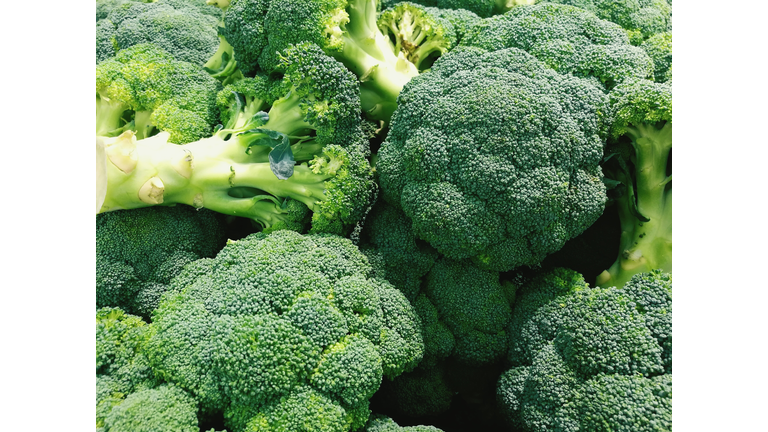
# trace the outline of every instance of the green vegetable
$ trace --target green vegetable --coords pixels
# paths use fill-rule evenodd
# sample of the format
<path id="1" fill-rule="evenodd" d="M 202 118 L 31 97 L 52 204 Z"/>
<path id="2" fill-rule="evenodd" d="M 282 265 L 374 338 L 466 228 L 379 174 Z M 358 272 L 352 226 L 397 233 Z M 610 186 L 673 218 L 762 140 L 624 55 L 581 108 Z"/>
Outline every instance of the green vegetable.
<path id="1" fill-rule="evenodd" d="M 226 115 L 228 126 L 210 137 L 180 146 L 170 144 L 164 133 L 140 141 L 130 132 L 106 141 L 107 191 L 102 211 L 138 208 L 156 205 L 183 204 L 206 208 L 229 215 L 247 217 L 267 228 L 299 228 L 309 208 L 312 212 L 312 232 L 346 233 L 361 219 L 372 202 L 375 189 L 369 164 L 366 159 L 367 147 L 360 126 L 359 100 L 354 78 L 342 66 L 313 46 L 306 44 L 285 51 L 281 66 L 284 75 L 280 88 L 284 96 L 274 102 L 268 114 L 260 111 L 248 117 L 252 112 L 262 108 L 263 101 L 252 96 L 233 99 L 247 103 L 233 103 Z M 282 145 L 286 158 L 275 157 L 270 148 Z M 316 82 L 324 82 L 326 86 L 316 86 Z"/>
<path id="2" fill-rule="evenodd" d="M 302 235 L 287 230 L 268 234 L 258 233 L 227 245 L 214 260 L 205 260 L 202 267 L 188 267 L 190 273 L 177 277 L 179 293 L 166 296 L 153 315 L 152 332 L 147 351 L 154 371 L 165 380 L 179 386 L 194 395 L 204 412 L 224 412 L 225 419 L 234 430 L 323 430 L 346 431 L 353 425 L 363 426 L 368 416 L 368 400 L 378 388 L 383 377 L 392 378 L 415 367 L 424 352 L 417 316 L 403 295 L 386 282 L 368 279 L 371 269 L 366 259 L 349 240 L 331 235 Z"/>

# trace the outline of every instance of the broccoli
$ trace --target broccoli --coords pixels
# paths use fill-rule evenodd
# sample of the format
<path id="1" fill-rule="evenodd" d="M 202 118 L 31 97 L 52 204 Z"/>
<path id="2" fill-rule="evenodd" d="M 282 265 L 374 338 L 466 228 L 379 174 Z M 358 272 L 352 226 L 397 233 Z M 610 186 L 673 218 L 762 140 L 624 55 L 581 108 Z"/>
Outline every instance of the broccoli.
<path id="1" fill-rule="evenodd" d="M 392 419 L 383 415 L 373 415 L 369 420 L 365 427 L 364 432 L 442 432 L 442 430 L 432 426 L 413 426 L 401 427 Z"/>
<path id="2" fill-rule="evenodd" d="M 592 13 L 569 5 L 543 3 L 538 5 L 515 8 L 506 13 L 483 20 L 469 29 L 462 40 L 460 45 L 475 46 L 489 51 L 507 48 L 516 48 L 524 50 L 561 74 L 569 74 L 588 79 L 601 88 L 609 89 L 626 78 L 650 78 L 653 74 L 653 62 L 643 49 L 631 45 L 626 33 L 616 24 L 599 18 Z"/>
<path id="3" fill-rule="evenodd" d="M 144 353 L 144 348 L 149 336 L 148 326 L 140 317 L 127 314 L 119 308 L 99 308 L 96 312 L 96 428 L 104 428 L 106 419 L 114 407 L 122 404 L 128 394 L 139 391 L 156 387 L 159 383 L 152 370 Z"/>
<path id="4" fill-rule="evenodd" d="M 636 274 L 660 268 L 668 272 L 672 272 L 672 186 L 671 163 L 672 139 L 672 86 L 668 83 L 656 83 L 644 80 L 629 80 L 615 88 L 609 95 L 611 114 L 614 119 L 611 128 L 612 143 L 606 148 L 606 159 L 603 165 L 605 175 L 617 183 L 618 197 L 613 199 L 618 212 L 622 230 L 618 257 L 611 267 L 598 276 L 596 283 L 601 286 L 621 286 Z"/>
<path id="5" fill-rule="evenodd" d="M 213 260 L 205 260 L 202 266 L 189 266 L 177 279 L 178 291 L 167 294 L 154 314 L 146 351 L 155 374 L 193 394 L 204 412 L 222 412 L 228 428 L 236 432 L 261 430 L 328 431 L 344 432 L 362 427 L 369 416 L 368 400 L 378 388 L 383 377 L 391 378 L 412 369 L 422 357 L 423 347 L 417 316 L 404 296 L 386 282 L 369 278 L 371 269 L 365 257 L 350 240 L 332 235 L 302 235 L 288 230 L 269 233 L 255 233 L 241 240 L 230 242 Z"/>
<path id="6" fill-rule="evenodd" d="M 426 6 L 433 6 L 441 9 L 456 10 L 463 9 L 471 12 L 479 16 L 484 18 L 503 13 L 518 6 L 534 4 L 535 0 L 413 0 L 413 2 Z M 382 8 L 388 8 L 403 0 L 382 0 Z"/>
<path id="7" fill-rule="evenodd" d="M 140 44 L 151 43 L 169 53 L 177 60 L 201 66 L 207 62 L 218 49 L 219 43 L 217 32 L 217 18 L 203 12 L 203 8 L 189 0 L 162 0 L 155 2 L 132 2 L 126 1 L 111 9 L 104 19 L 97 23 L 97 29 L 101 26 L 105 28 L 111 24 L 111 38 L 97 38 L 97 53 L 103 53 L 97 59 L 97 63 L 103 60 L 110 47 L 116 52 Z M 97 19 L 100 12 L 97 5 Z"/>
<path id="8" fill-rule="evenodd" d="M 148 139 L 138 140 L 129 132 L 105 141 L 107 179 L 106 197 L 101 212 L 178 203 L 207 208 L 221 213 L 249 218 L 268 228 L 278 225 L 285 228 L 300 225 L 309 208 L 312 212 L 312 232 L 347 233 L 359 222 L 375 198 L 376 188 L 371 167 L 366 159 L 367 145 L 360 126 L 359 98 L 353 75 L 315 46 L 305 44 L 285 50 L 281 65 L 284 76 L 279 86 L 284 96 L 272 103 L 269 114 L 259 111 L 249 117 L 239 115 L 259 108 L 263 101 L 254 96 L 236 95 L 227 118 L 234 127 L 221 129 L 211 137 L 180 146 L 168 144 L 168 134 L 162 133 Z M 304 205 L 292 204 L 293 199 Z"/>
<path id="9" fill-rule="evenodd" d="M 454 10 L 425 7 L 412 3 L 404 2 L 393 6 L 380 14 L 377 23 L 380 31 L 394 43 L 394 53 L 401 53 L 422 72 L 430 67 L 434 60 L 458 44 L 460 39 L 468 27 L 480 20 L 478 16 L 466 10 Z"/>
<path id="10" fill-rule="evenodd" d="M 196 401 L 188 394 L 176 386 L 165 384 L 154 388 L 141 390 L 127 396 L 123 402 L 113 408 L 104 420 L 104 432 L 199 432 Z"/>
<path id="11" fill-rule="evenodd" d="M 147 208 L 130 211 L 119 211 L 100 214 L 96 216 L 96 307 L 119 307 L 127 312 L 149 318 L 159 302 L 161 296 L 168 288 L 170 282 L 186 264 L 204 257 L 213 257 L 224 245 L 226 240 L 224 227 L 215 213 L 204 209 L 197 211 L 189 206 Z"/>
<path id="12" fill-rule="evenodd" d="M 169 141 L 180 144 L 194 141 L 210 135 L 218 121 L 218 109 L 216 105 L 216 97 L 221 85 L 200 68 L 189 63 L 175 60 L 171 55 L 152 44 L 141 44 L 120 51 L 115 57 L 99 63 L 96 68 L 96 135 L 115 136 L 127 130 L 133 130 L 139 139 L 149 137 L 161 130 L 170 134 Z"/>
<path id="13" fill-rule="evenodd" d="M 388 121 L 396 106 L 398 93 L 412 77 L 418 75 L 418 69 L 400 53 L 395 52 L 392 43 L 377 27 L 378 0 L 272 0 L 265 18 L 264 25 L 268 40 L 268 44 L 259 57 L 259 64 L 264 71 L 271 72 L 279 62 L 277 54 L 291 44 L 308 41 L 316 44 L 351 70 L 360 80 L 361 103 L 363 111 L 372 119 Z"/>
<path id="14" fill-rule="evenodd" d="M 361 236 L 360 249 L 369 259 L 377 277 L 384 278 L 404 294 L 408 300 L 414 302 L 421 289 L 421 278 L 427 274 L 434 264 L 438 256 L 437 252 L 425 242 L 417 238 L 412 229 L 412 223 L 402 211 L 382 201 L 378 201 L 367 216 Z"/>
<path id="15" fill-rule="evenodd" d="M 230 47 L 233 60 L 229 66 L 230 70 L 235 64 L 237 69 L 247 76 L 251 76 L 259 70 L 258 58 L 262 51 L 267 45 L 267 36 L 264 26 L 265 17 L 269 7 L 270 0 L 218 0 L 213 3 L 223 10 L 220 34 L 224 46 Z"/>
<path id="16" fill-rule="evenodd" d="M 415 78 L 403 89 L 387 138 L 378 152 L 377 170 L 384 199 L 403 210 L 412 221 L 414 232 L 448 258 L 457 260 L 469 258 L 484 269 L 506 271 L 524 265 L 534 265 L 592 224 L 603 212 L 606 199 L 600 166 L 606 131 L 607 98 L 601 90 L 582 79 L 565 74 L 559 74 L 525 52 L 514 48 L 491 52 L 471 47 L 460 47 L 438 59 L 431 71 Z"/>
<path id="17" fill-rule="evenodd" d="M 662 32 L 654 35 L 648 38 L 640 45 L 654 62 L 654 81 L 659 82 L 669 82 L 672 78 L 672 36 L 671 32 Z"/>
<path id="18" fill-rule="evenodd" d="M 637 275 L 622 288 L 590 287 L 577 272 L 561 268 L 542 273 L 525 284 L 518 292 L 509 329 L 510 348 L 508 355 L 510 369 L 503 373 L 498 382 L 497 392 L 498 400 L 511 425 L 525 431 L 566 430 L 611 431 L 656 431 L 671 430 L 671 319 L 672 289 L 671 275 L 658 270 Z"/>
<path id="19" fill-rule="evenodd" d="M 643 41 L 656 34 L 671 30 L 671 3 L 666 0 L 543 0 L 547 2 L 571 5 L 594 13 L 600 18 L 617 24 L 623 28 L 633 45 L 640 45 Z"/>

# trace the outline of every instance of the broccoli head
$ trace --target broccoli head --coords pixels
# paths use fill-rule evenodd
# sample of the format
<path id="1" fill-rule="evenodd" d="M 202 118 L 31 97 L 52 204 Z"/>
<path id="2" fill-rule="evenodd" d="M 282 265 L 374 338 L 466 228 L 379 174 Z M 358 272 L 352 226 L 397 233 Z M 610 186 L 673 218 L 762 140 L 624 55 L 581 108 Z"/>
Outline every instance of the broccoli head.
<path id="1" fill-rule="evenodd" d="M 152 332 L 147 351 L 154 370 L 161 377 L 193 394 L 206 412 L 223 412 L 228 426 L 236 432 L 261 430 L 346 431 L 363 426 L 369 414 L 368 400 L 378 388 L 383 377 L 391 378 L 414 368 L 423 355 L 423 345 L 417 317 L 405 297 L 388 283 L 369 278 L 371 269 L 365 257 L 350 240 L 331 235 L 302 235 L 289 231 L 279 231 L 269 234 L 257 233 L 230 243 L 212 260 L 206 260 L 202 266 L 187 266 L 188 272 L 179 276 L 178 292 L 166 296 L 153 316 Z"/>
<path id="2" fill-rule="evenodd" d="M 510 423 L 525 431 L 567 430 L 612 431 L 656 431 L 671 430 L 671 311 L 672 297 L 671 276 L 659 270 L 637 275 L 622 288 L 589 287 L 578 273 L 564 269 L 556 269 L 536 276 L 519 290 L 509 330 L 510 348 L 508 357 L 511 368 L 500 376 L 497 389 L 498 400 Z"/>
<path id="3" fill-rule="evenodd" d="M 648 38 L 640 45 L 654 62 L 654 81 L 659 82 L 667 82 L 672 80 L 672 32 L 662 32 L 654 35 Z"/>
<path id="4" fill-rule="evenodd" d="M 546 0 L 547 2 L 571 5 L 592 12 L 600 18 L 617 24 L 623 28 L 633 45 L 640 45 L 643 41 L 656 34 L 671 30 L 671 3 L 666 0 Z"/>
<path id="5" fill-rule="evenodd" d="M 591 12 L 568 5 L 543 3 L 538 5 L 515 8 L 506 13 L 483 20 L 468 30 L 460 44 L 491 50 L 510 48 L 522 49 L 562 74 L 569 74 L 588 79 L 596 85 L 608 89 L 627 78 L 650 78 L 653 73 L 653 62 L 643 49 L 631 45 L 626 33 L 616 24 L 599 18 Z"/>
<path id="6" fill-rule="evenodd" d="M 165 384 L 154 388 L 140 390 L 127 396 L 123 402 L 113 408 L 104 420 L 104 432 L 198 432 L 197 403 L 190 395 L 174 385 Z"/>
<path id="7" fill-rule="evenodd" d="M 442 430 L 432 426 L 422 426 L 424 425 L 401 427 L 392 419 L 383 415 L 373 415 L 365 426 L 364 432 L 442 432 Z"/>
<path id="8" fill-rule="evenodd" d="M 119 307 L 130 313 L 149 318 L 172 279 L 179 273 L 186 264 L 204 257 L 213 257 L 223 247 L 226 240 L 224 228 L 216 214 L 208 210 L 196 210 L 190 207 L 180 206 L 176 207 L 159 207 L 99 214 L 96 218 L 96 307 Z"/>
<path id="9" fill-rule="evenodd" d="M 149 137 L 162 130 L 170 134 L 169 140 L 174 143 L 186 143 L 209 136 L 218 122 L 218 110 L 216 106 L 216 95 L 221 85 L 198 66 L 178 60 L 153 44 L 141 44 L 119 51 L 115 57 L 99 63 L 96 68 L 96 135 L 115 136 L 127 130 L 133 130 L 139 138 Z"/>
<path id="10" fill-rule="evenodd" d="M 177 60 L 191 63 L 197 66 L 205 64 L 218 49 L 219 43 L 217 32 L 217 18 L 204 12 L 205 3 L 197 4 L 189 0 L 161 0 L 154 2 L 125 1 L 110 10 L 96 26 L 112 26 L 112 38 L 103 40 L 97 37 L 97 53 L 106 51 L 112 45 L 115 53 L 135 45 L 149 43 L 153 44 L 169 53 Z M 97 19 L 100 12 L 97 6 Z M 101 60 L 97 56 L 97 63 Z"/>
<path id="11" fill-rule="evenodd" d="M 606 200 L 600 165 L 606 132 L 606 96 L 598 88 L 579 78 L 555 72 L 526 52 L 514 48 L 491 52 L 475 48 L 461 47 L 439 58 L 429 73 L 414 78 L 401 93 L 390 131 L 378 154 L 377 168 L 384 199 L 403 210 L 412 221 L 414 233 L 450 259 L 470 259 L 484 268 L 503 272 L 522 265 L 534 265 L 588 227 L 602 214 Z"/>

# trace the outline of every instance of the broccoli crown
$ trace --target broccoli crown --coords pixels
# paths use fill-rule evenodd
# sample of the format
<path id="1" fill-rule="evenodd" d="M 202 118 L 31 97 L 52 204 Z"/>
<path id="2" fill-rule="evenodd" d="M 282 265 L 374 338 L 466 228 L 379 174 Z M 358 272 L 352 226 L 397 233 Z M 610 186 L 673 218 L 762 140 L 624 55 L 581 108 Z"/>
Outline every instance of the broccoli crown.
<path id="1" fill-rule="evenodd" d="M 378 154 L 377 168 L 384 199 L 403 210 L 413 222 L 413 231 L 448 258 L 458 259 L 470 258 L 484 268 L 503 272 L 522 265 L 534 265 L 592 224 L 604 211 L 605 191 L 599 166 L 606 130 L 604 115 L 607 97 L 599 90 L 581 78 L 559 74 L 520 49 L 508 49 L 492 52 L 466 47 L 457 49 L 440 58 L 429 73 L 414 78 L 401 93 L 389 133 Z"/>
<path id="2" fill-rule="evenodd" d="M 505 330 L 511 318 L 511 309 L 497 272 L 482 270 L 468 262 L 454 261 L 443 259 L 436 263 L 426 278 L 425 293 L 436 308 L 439 316 L 454 336 L 456 343 L 452 356 L 458 361 L 468 364 L 477 365 L 490 364 L 503 357 L 507 350 L 507 336 Z"/>
<path id="3" fill-rule="evenodd" d="M 659 82 L 667 82 L 672 80 L 672 32 L 662 32 L 654 35 L 645 40 L 640 46 L 647 53 L 654 63 L 654 81 Z"/>
<path id="4" fill-rule="evenodd" d="M 639 45 L 646 39 L 656 34 L 671 30 L 671 4 L 664 0 L 546 0 L 547 2 L 571 5 L 592 12 L 602 19 L 618 24 L 624 29 L 632 44 Z"/>
<path id="5" fill-rule="evenodd" d="M 481 21 L 481 19 L 477 14 L 465 9 L 458 9 L 434 7 L 424 7 L 425 11 L 436 18 L 447 20 L 453 27 L 457 39 L 456 43 L 460 42 L 464 35 L 472 26 Z"/>
<path id="6" fill-rule="evenodd" d="M 191 396 L 176 386 L 165 384 L 156 388 L 140 390 L 127 396 L 123 402 L 113 408 L 104 421 L 104 432 L 198 432 L 197 404 Z"/>
<path id="7" fill-rule="evenodd" d="M 243 426 L 253 418 L 259 427 L 277 427 L 281 422 L 304 423 L 306 430 L 319 430 L 322 421 L 333 422 L 331 430 L 342 430 L 350 424 L 337 419 L 357 418 L 352 423 L 359 424 L 367 419 L 367 401 L 379 387 L 383 376 L 392 377 L 413 368 L 422 357 L 423 346 L 417 317 L 407 300 L 388 283 L 369 279 L 370 268 L 366 259 L 348 239 L 330 235 L 301 235 L 288 230 L 269 234 L 257 233 L 227 245 L 216 257 L 180 276 L 183 286 L 177 294 L 167 295 L 153 316 L 152 336 L 148 343 L 148 354 L 153 367 L 160 376 L 192 393 L 206 410 L 227 410 L 232 424 Z M 337 420 L 313 416 L 323 411 Z"/>
<path id="8" fill-rule="evenodd" d="M 96 71 L 97 114 L 97 135 L 110 135 L 127 129 L 134 130 L 139 138 L 150 136 L 159 130 L 169 132 L 170 141 L 176 143 L 187 143 L 210 135 L 218 120 L 218 111 L 216 105 L 216 95 L 220 88 L 219 83 L 200 68 L 189 63 L 175 60 L 171 55 L 152 44 L 141 44 L 119 51 L 116 56 L 97 64 Z"/>
<path id="9" fill-rule="evenodd" d="M 206 10 L 188 0 L 173 1 L 163 0 L 155 2 L 124 2 L 110 10 L 105 19 L 114 25 L 114 37 L 110 42 L 115 48 L 116 52 L 138 44 L 151 43 L 168 52 L 176 59 L 201 66 L 217 51 L 219 44 L 217 29 L 218 18 L 204 12 Z M 101 44 L 97 39 L 97 53 Z M 97 7 L 97 19 L 99 11 Z"/>
<path id="10" fill-rule="evenodd" d="M 635 79 L 626 81 L 612 90 L 609 95 L 611 113 L 613 120 L 611 127 L 611 136 L 617 138 L 629 133 L 630 137 L 638 133 L 630 130 L 634 127 L 648 125 L 654 126 L 659 129 L 672 121 L 672 86 L 668 83 L 655 83 L 647 80 Z"/>
<path id="11" fill-rule="evenodd" d="M 520 425 L 527 431 L 563 430 L 568 431 L 658 431 L 671 429 L 671 276 L 658 270 L 637 275 L 623 288 L 593 288 L 588 286 L 580 275 L 570 270 L 557 269 L 539 275 L 519 290 L 509 330 L 510 344 L 509 358 L 512 368 L 503 374 L 498 383 L 497 394 L 502 407 L 512 424 Z"/>
<path id="12" fill-rule="evenodd" d="M 198 211 L 191 207 L 179 206 L 175 207 L 159 207 L 103 213 L 96 216 L 96 299 L 97 307 L 120 307 L 131 313 L 149 317 L 167 286 L 186 264 L 204 257 L 212 257 L 223 247 L 226 239 L 223 226 L 213 212 L 206 210 Z"/>
<path id="13" fill-rule="evenodd" d="M 369 420 L 365 427 L 364 432 L 442 432 L 442 430 L 432 426 L 425 426 L 421 425 L 415 426 L 401 427 L 392 419 L 383 415 L 374 415 Z"/>
<path id="14" fill-rule="evenodd" d="M 237 62 L 237 66 L 244 75 L 252 76 L 258 69 L 258 57 L 266 47 L 268 42 L 264 24 L 265 17 L 269 8 L 270 0 L 232 0 L 224 11 L 223 22 L 225 26 L 221 29 L 221 33 L 234 50 L 234 57 Z"/>
<path id="15" fill-rule="evenodd" d="M 402 211 L 380 200 L 367 216 L 361 236 L 361 250 L 368 256 L 372 263 L 379 263 L 373 267 L 377 272 L 377 276 L 384 278 L 398 289 L 411 301 L 415 299 L 421 288 L 421 278 L 428 273 L 437 258 L 437 252 L 430 246 L 416 237 L 412 229 L 412 223 Z"/>
<path id="16" fill-rule="evenodd" d="M 461 41 L 462 45 L 474 46 L 489 50 L 496 50 L 515 47 L 524 50 L 558 72 L 588 78 L 597 85 L 609 88 L 628 77 L 646 78 L 653 75 L 653 62 L 641 48 L 632 46 L 623 30 L 616 24 L 600 19 L 591 12 L 568 5 L 543 3 L 538 5 L 515 8 L 506 13 L 483 20 L 470 29 Z"/>

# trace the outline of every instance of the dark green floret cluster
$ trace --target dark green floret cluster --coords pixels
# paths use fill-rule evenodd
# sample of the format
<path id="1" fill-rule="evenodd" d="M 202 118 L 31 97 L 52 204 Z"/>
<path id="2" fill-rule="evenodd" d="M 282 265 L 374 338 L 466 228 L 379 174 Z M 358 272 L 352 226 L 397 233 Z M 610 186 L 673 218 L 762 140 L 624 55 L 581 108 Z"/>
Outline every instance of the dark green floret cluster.
<path id="1" fill-rule="evenodd" d="M 667 432 L 671 431 L 672 349 L 672 47 L 671 0 L 96 0 L 96 432 Z"/>
<path id="2" fill-rule="evenodd" d="M 567 269 L 556 269 L 536 277 L 519 289 L 509 329 L 510 347 L 508 354 L 509 370 L 502 374 L 498 384 L 498 400 L 510 424 L 526 431 L 564 430 L 572 431 L 659 431 L 671 429 L 671 388 L 672 280 L 670 275 L 657 270 L 636 275 L 622 288 L 590 287 L 579 274 Z"/>

